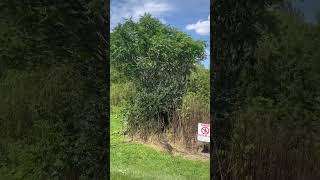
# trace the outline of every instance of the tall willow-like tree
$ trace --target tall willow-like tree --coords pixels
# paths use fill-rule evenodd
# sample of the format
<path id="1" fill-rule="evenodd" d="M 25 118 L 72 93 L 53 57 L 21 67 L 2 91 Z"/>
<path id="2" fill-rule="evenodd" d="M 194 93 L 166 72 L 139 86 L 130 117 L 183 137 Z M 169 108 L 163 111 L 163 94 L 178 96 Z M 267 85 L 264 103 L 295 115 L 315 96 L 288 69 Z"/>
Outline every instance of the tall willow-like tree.
<path id="1" fill-rule="evenodd" d="M 135 83 L 138 93 L 134 99 L 133 106 L 130 110 L 131 117 L 129 120 L 131 127 L 136 126 L 141 126 L 145 127 L 157 123 L 166 125 L 171 111 L 175 109 L 181 102 L 181 98 L 185 91 L 187 80 L 195 66 L 193 65 L 204 59 L 205 55 L 205 42 L 194 40 L 189 36 L 182 32 L 161 23 L 161 22 L 147 14 L 140 18 L 139 22 L 135 22 L 129 19 L 115 27 L 111 35 L 111 63 L 128 78 Z M 158 115 L 160 117 L 158 122 Z"/>

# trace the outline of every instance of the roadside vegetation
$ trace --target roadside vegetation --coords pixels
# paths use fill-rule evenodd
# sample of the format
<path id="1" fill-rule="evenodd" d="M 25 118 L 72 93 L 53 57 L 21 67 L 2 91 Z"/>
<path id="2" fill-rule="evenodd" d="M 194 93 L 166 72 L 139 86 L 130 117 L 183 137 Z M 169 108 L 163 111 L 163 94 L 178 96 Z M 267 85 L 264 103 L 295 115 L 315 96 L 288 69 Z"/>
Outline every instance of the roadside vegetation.
<path id="1" fill-rule="evenodd" d="M 194 151 L 197 147 L 196 135 L 197 133 L 197 123 L 201 122 L 204 123 L 209 122 L 209 107 L 210 81 L 209 70 L 205 69 L 201 62 L 205 57 L 205 48 L 206 44 L 202 41 L 194 40 L 189 36 L 169 26 L 163 24 L 158 20 L 147 14 L 140 18 L 139 22 L 134 22 L 130 19 L 115 27 L 111 35 L 111 106 L 117 106 L 120 102 L 125 104 L 126 118 L 126 127 L 129 134 L 143 140 L 148 141 L 149 137 L 157 136 L 168 141 L 181 142 L 187 151 Z"/>
<path id="2" fill-rule="evenodd" d="M 211 159 L 215 170 L 213 176 L 226 179 L 282 179 L 298 180 L 305 179 L 320 179 L 320 174 L 318 170 L 320 166 L 320 130 L 320 65 L 320 28 L 319 21 L 313 24 L 307 23 L 301 15 L 288 2 L 272 1 L 249 2 L 246 6 L 239 2 L 235 2 L 236 9 L 232 15 L 221 13 L 214 18 L 211 28 L 224 27 L 223 33 L 216 37 L 216 52 L 218 61 L 213 61 L 212 69 L 216 75 L 213 80 L 213 98 L 212 102 L 214 124 L 213 135 L 217 143 L 219 162 L 216 156 Z M 225 12 L 228 7 L 228 2 L 221 2 L 219 6 L 213 6 L 214 12 Z M 253 8 L 244 15 L 242 10 L 248 7 Z M 236 22 L 229 24 L 235 18 L 239 18 Z M 266 4 L 274 5 L 273 8 L 267 7 Z M 232 42 L 229 37 L 234 37 Z"/>
<path id="3" fill-rule="evenodd" d="M 210 179 L 209 160 L 194 160 L 186 159 L 182 156 L 173 156 L 162 150 L 147 146 L 142 143 L 129 141 L 128 137 L 124 136 L 121 132 L 123 131 L 123 123 L 124 117 L 121 107 L 114 107 L 111 113 L 110 132 L 110 178 L 113 180 L 132 180 L 136 179 L 151 180 L 191 180 L 193 179 L 206 180 Z"/>
<path id="4" fill-rule="evenodd" d="M 108 155 L 106 138 L 109 134 L 106 123 L 107 117 L 107 98 L 108 90 L 105 78 L 107 73 L 107 46 L 106 41 L 109 37 L 102 27 L 106 27 L 108 18 L 103 11 L 103 3 L 94 0 L 88 1 L 64 1 L 59 3 L 51 1 L 15 1 L 5 0 L 0 3 L 1 32 L 0 37 L 0 179 L 8 180 L 75 179 L 107 179 Z"/>
<path id="5" fill-rule="evenodd" d="M 140 18 L 139 22 L 134 22 L 130 19 L 126 20 L 123 24 L 119 24 L 111 33 L 111 89 L 110 93 L 111 111 L 111 178 L 120 179 L 210 179 L 210 167 L 208 158 L 196 159 L 185 158 L 184 153 L 196 154 L 199 147 L 196 139 L 198 122 L 209 122 L 209 104 L 210 84 L 209 71 L 201 63 L 205 56 L 205 48 L 206 44 L 202 41 L 193 40 L 190 36 L 171 27 L 163 24 L 158 20 L 147 14 Z M 180 154 L 175 153 L 179 150 Z"/>

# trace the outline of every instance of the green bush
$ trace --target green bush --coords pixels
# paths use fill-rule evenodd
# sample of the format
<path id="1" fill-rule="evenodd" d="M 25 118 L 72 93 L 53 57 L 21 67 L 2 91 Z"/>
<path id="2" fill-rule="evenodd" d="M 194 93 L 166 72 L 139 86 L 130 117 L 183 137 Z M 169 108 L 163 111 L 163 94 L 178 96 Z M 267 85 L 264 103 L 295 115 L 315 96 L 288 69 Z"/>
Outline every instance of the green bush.
<path id="1" fill-rule="evenodd" d="M 122 83 L 111 83 L 110 92 L 110 102 L 111 108 L 115 106 L 126 106 L 134 96 L 135 92 L 135 88 L 133 83 L 129 82 L 126 82 Z"/>
<path id="2" fill-rule="evenodd" d="M 210 75 L 209 70 L 204 68 L 204 66 L 200 64 L 196 64 L 195 66 L 196 66 L 195 70 L 192 72 L 190 77 L 189 78 L 189 82 L 187 86 L 187 92 L 193 92 L 197 97 L 198 98 L 205 103 L 208 104 L 210 103 Z"/>

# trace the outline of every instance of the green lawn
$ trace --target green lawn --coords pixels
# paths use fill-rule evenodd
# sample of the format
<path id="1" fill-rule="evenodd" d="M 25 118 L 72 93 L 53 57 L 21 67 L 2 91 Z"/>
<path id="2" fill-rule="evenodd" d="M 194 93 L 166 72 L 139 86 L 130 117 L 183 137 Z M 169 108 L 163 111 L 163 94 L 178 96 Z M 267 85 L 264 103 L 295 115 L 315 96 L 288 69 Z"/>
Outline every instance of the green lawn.
<path id="1" fill-rule="evenodd" d="M 178 180 L 182 179 L 199 180 L 209 180 L 210 175 L 209 161 L 198 161 L 188 160 L 181 157 L 172 157 L 167 153 L 145 146 L 142 144 L 123 142 L 123 137 L 118 133 L 121 129 L 121 123 L 122 117 L 120 111 L 114 109 L 111 113 L 111 122 L 110 126 L 111 134 L 111 146 L 110 150 L 111 166 L 111 180 L 142 180 L 154 180 L 158 179 L 165 180 Z"/>

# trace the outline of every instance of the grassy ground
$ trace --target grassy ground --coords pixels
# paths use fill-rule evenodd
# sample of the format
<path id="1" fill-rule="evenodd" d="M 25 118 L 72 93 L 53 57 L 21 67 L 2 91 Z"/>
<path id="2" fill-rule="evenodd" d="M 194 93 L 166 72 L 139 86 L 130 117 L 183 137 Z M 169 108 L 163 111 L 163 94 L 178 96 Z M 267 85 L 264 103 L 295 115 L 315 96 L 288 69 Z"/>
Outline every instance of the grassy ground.
<path id="1" fill-rule="evenodd" d="M 121 130 L 121 123 L 122 117 L 119 110 L 113 110 L 111 113 L 111 121 L 110 125 L 111 137 L 111 147 L 110 151 L 111 165 L 111 180 L 133 180 L 137 179 L 142 180 L 180 180 L 203 180 L 209 180 L 209 161 L 198 161 L 188 160 L 178 156 L 177 157 L 173 157 L 166 153 L 146 146 L 142 144 L 124 142 L 124 137 L 119 134 Z"/>

